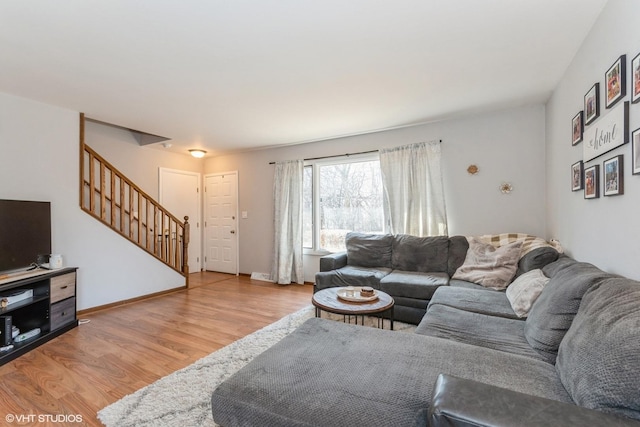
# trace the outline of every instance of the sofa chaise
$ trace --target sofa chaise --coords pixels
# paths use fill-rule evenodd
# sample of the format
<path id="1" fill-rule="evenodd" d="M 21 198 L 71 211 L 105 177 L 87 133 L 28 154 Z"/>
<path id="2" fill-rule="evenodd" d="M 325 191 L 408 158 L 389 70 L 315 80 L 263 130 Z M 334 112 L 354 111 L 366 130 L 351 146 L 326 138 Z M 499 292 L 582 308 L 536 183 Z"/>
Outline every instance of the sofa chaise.
<path id="1" fill-rule="evenodd" d="M 427 310 L 414 333 L 387 331 L 314 318 L 307 321 L 294 332 L 260 355 L 213 391 L 211 402 L 214 421 L 224 427 L 256 425 L 303 426 L 579 426 L 640 426 L 640 283 L 605 272 L 592 265 L 562 255 L 538 269 L 548 280 L 525 317 L 520 317 L 510 306 L 506 293 L 476 287 L 438 286 L 429 298 Z"/>

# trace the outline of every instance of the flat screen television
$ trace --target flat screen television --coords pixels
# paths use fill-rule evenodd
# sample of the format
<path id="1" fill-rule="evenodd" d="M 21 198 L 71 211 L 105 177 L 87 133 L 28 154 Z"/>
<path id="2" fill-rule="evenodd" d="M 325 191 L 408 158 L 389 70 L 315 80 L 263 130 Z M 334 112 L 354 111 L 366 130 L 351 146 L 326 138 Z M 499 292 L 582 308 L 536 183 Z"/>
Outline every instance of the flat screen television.
<path id="1" fill-rule="evenodd" d="M 6 200 L 0 200 L 0 273 L 26 270 L 36 262 L 39 255 L 47 255 L 51 253 L 51 213 L 50 202 Z"/>

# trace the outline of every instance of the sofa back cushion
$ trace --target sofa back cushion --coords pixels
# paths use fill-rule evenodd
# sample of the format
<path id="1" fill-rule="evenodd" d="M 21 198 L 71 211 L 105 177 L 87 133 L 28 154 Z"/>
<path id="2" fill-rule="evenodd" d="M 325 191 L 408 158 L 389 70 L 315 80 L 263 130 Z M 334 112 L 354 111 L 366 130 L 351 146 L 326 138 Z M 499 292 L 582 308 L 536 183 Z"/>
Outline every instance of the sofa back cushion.
<path id="1" fill-rule="evenodd" d="M 391 260 L 393 236 L 388 234 L 383 235 L 377 234 L 368 234 L 353 232 L 347 234 L 345 241 L 347 250 L 347 263 L 352 266 L 367 267 L 380 267 L 391 268 Z"/>
<path id="2" fill-rule="evenodd" d="M 617 414 L 640 420 L 640 283 L 624 278 L 609 278 L 588 290 L 584 296 L 579 310 L 571 326 L 559 348 L 556 369 L 565 388 L 577 404 L 589 408 Z"/>
<path id="3" fill-rule="evenodd" d="M 454 275 L 456 271 L 464 262 L 469 246 L 468 239 L 464 236 L 457 235 L 459 236 L 453 236 L 449 238 L 449 245 L 448 268 L 448 273 L 450 277 Z"/>
<path id="4" fill-rule="evenodd" d="M 404 271 L 421 272 L 448 272 L 449 241 L 448 237 L 443 236 L 425 237 L 420 237 L 402 234 L 394 236 L 392 247 L 392 268 Z"/>
<path id="5" fill-rule="evenodd" d="M 547 277 L 552 278 L 559 272 L 565 268 L 579 262 L 574 259 L 564 254 L 561 254 L 556 261 L 550 263 L 542 267 L 542 271 Z"/>
<path id="6" fill-rule="evenodd" d="M 544 355 L 549 363 L 555 363 L 558 349 L 578 310 L 584 293 L 592 286 L 611 276 L 591 264 L 579 262 L 575 262 L 557 271 L 546 285 L 538 298 L 529 311 L 524 330 L 525 336 L 530 345 L 540 353 Z"/>

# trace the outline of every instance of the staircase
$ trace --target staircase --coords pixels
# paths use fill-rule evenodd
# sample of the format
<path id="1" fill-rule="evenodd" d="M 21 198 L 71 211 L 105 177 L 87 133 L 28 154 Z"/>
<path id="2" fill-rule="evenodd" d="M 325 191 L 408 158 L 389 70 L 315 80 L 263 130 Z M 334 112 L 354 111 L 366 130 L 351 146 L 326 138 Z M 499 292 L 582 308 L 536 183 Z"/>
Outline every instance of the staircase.
<path id="1" fill-rule="evenodd" d="M 188 263 L 189 227 L 188 217 L 184 216 L 184 223 L 175 217 L 150 196 L 143 191 L 91 148 L 85 144 L 85 119 L 83 113 L 80 117 L 80 206 L 83 210 L 185 277 L 187 285 L 189 272 Z"/>

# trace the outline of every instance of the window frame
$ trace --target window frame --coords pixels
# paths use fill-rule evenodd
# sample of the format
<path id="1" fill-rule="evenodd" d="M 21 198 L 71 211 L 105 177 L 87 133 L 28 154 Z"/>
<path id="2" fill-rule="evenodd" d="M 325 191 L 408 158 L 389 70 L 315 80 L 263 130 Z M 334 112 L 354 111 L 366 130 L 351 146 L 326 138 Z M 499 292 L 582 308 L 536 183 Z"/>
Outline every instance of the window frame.
<path id="1" fill-rule="evenodd" d="M 310 166 L 312 169 L 312 247 L 303 247 L 303 254 L 322 256 L 334 253 L 325 249 L 319 248 L 320 224 L 320 187 L 320 179 L 319 168 L 323 166 L 339 165 L 341 164 L 380 161 L 379 152 L 372 152 L 370 153 L 357 154 L 310 160 L 305 160 L 304 165 L 305 168 Z M 382 223 L 386 233 L 387 225 L 386 220 Z"/>

